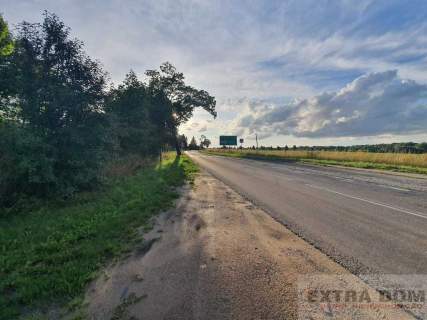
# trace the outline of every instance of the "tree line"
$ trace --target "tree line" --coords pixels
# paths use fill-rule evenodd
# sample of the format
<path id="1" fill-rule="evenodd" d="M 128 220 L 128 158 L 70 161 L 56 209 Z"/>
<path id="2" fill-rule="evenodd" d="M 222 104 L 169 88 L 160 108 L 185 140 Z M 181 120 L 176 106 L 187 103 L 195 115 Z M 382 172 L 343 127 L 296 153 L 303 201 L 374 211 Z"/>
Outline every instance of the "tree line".
<path id="1" fill-rule="evenodd" d="M 341 146 L 295 146 L 297 145 L 290 146 L 286 145 L 273 147 L 274 146 L 265 147 L 267 146 L 260 146 L 261 150 L 288 150 L 317 151 L 328 151 L 351 152 L 361 151 L 363 152 L 386 153 L 411 153 L 418 154 L 427 153 L 427 142 L 422 143 L 406 142 L 404 143 L 376 144 L 368 145 L 370 144 L 363 145 Z M 252 149 L 256 149 L 255 146 L 249 148 Z"/>
<path id="2" fill-rule="evenodd" d="M 102 170 L 110 160 L 135 155 L 146 157 L 158 155 L 162 148 L 167 146 L 175 148 L 178 156 L 181 152 L 182 137 L 177 134 L 179 126 L 190 119 L 195 108 L 202 108 L 216 118 L 216 101 L 207 91 L 197 89 L 185 83 L 184 75 L 168 62 L 162 64 L 158 70 L 147 70 L 145 81 L 139 80 L 135 72 L 130 71 L 120 85 L 114 87 L 109 81 L 108 74 L 99 62 L 88 56 L 81 41 L 70 37 L 70 29 L 54 14 L 45 11 L 42 23 L 20 23 L 14 33 L 10 31 L 6 22 L 0 17 L 0 206 L 14 206 L 23 196 L 38 197 L 69 197 L 79 191 L 91 189 L 102 181 Z"/>

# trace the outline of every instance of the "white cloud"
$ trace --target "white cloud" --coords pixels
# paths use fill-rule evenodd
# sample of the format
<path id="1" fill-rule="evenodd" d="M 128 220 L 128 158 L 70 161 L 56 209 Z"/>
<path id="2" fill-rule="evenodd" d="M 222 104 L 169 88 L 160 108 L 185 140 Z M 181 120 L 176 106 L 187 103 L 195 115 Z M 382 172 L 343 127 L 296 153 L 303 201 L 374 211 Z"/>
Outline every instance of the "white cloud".
<path id="1" fill-rule="evenodd" d="M 379 89 L 369 89 L 370 100 L 363 96 L 360 90 L 348 88 L 349 92 L 339 99 L 339 88 L 362 74 L 398 70 L 400 76 L 418 81 L 403 84 L 396 78 L 386 87 L 397 94 L 399 87 L 405 96 L 411 88 L 427 83 L 427 2 L 423 0 L 403 1 L 344 0 L 340 1 L 294 0 L 249 1 L 209 0 L 96 0 L 92 1 L 78 0 L 24 0 L 20 1 L 0 0 L 0 7 L 5 17 L 12 25 L 24 20 L 39 22 L 44 9 L 57 13 L 72 30 L 73 35 L 83 40 L 88 53 L 102 62 L 117 84 L 132 67 L 141 77 L 146 69 L 157 68 L 160 63 L 168 60 L 184 73 L 190 84 L 206 90 L 218 99 L 218 119 L 208 124 L 209 115 L 196 111 L 194 118 L 179 130 L 191 136 L 199 134 L 199 130 L 206 128 L 206 135 L 251 133 L 262 128 L 262 135 L 291 134 L 300 137 L 335 136 L 336 132 L 351 132 L 357 136 L 386 132 L 418 132 L 418 118 L 412 120 L 407 117 L 423 111 L 421 107 L 414 107 L 402 97 L 396 99 L 406 111 L 397 112 L 415 125 L 387 124 L 395 119 L 379 106 L 377 111 L 382 131 L 361 120 L 373 116 L 374 111 L 368 112 L 353 99 L 354 110 L 341 100 L 357 93 L 373 107 L 375 99 L 386 99 L 389 92 L 384 93 Z M 321 104 L 332 105 L 338 101 L 344 106 L 330 110 Z M 366 123 L 366 132 L 354 126 Z M 333 95 L 319 92 L 336 91 Z M 288 104 L 292 98 L 301 99 Z M 305 144 L 309 141 L 300 138 Z"/>
<path id="2" fill-rule="evenodd" d="M 235 131 L 242 131 L 248 135 L 258 132 L 265 136 L 280 135 L 292 135 L 298 137 L 309 137 L 313 138 L 328 137 L 362 137 L 391 134 L 395 135 L 427 133 L 427 85 L 420 84 L 412 80 L 405 80 L 398 77 L 396 70 L 377 73 L 370 73 L 356 79 L 337 92 L 326 92 L 307 99 L 296 101 L 286 105 L 258 106 L 252 109 L 247 107 L 241 116 L 233 123 Z"/>

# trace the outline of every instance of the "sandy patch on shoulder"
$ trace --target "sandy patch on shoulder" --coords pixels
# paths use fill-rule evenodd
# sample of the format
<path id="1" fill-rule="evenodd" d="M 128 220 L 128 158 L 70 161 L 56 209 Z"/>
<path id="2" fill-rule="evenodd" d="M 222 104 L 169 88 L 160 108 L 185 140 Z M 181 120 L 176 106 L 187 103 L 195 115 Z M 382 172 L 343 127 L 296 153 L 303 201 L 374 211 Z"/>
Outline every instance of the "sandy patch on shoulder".
<path id="1" fill-rule="evenodd" d="M 194 188 L 185 187 L 175 209 L 162 213 L 153 230 L 145 236 L 146 242 L 128 258 L 110 267 L 90 287 L 86 296 L 88 319 L 287 319 L 298 319 L 299 308 L 313 308 L 298 300 L 297 284 L 299 277 L 312 274 L 339 275 L 334 285 L 344 289 L 372 290 L 361 281 L 325 255 L 301 239 L 223 183 L 203 171 L 196 179 Z M 408 319 L 408 315 L 400 310 L 362 310 L 353 309 L 341 311 L 340 319 Z M 311 319 L 331 319 L 330 315 L 321 310 L 312 309 Z"/>

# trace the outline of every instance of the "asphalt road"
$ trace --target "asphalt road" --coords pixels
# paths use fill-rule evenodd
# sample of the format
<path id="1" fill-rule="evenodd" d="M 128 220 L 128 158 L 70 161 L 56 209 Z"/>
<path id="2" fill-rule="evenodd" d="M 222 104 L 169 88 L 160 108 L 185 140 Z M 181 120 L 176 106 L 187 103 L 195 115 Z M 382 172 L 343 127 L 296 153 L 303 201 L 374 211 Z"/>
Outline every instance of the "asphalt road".
<path id="1" fill-rule="evenodd" d="M 195 151 L 188 154 L 203 168 L 263 208 L 277 220 L 332 257 L 355 273 L 375 272 L 393 274 L 427 274 L 427 179 L 332 167 L 325 167 L 288 162 L 273 162 L 202 155 Z"/>

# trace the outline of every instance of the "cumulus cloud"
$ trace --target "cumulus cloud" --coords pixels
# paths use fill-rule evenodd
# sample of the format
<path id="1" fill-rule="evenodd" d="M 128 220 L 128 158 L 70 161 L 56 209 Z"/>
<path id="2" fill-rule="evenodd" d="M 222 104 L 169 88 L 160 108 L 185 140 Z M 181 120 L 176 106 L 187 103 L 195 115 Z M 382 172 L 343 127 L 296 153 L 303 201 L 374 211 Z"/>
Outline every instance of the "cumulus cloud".
<path id="1" fill-rule="evenodd" d="M 398 78 L 397 71 L 393 71 L 370 73 L 356 79 L 337 92 L 326 92 L 308 99 L 298 100 L 286 105 L 266 105 L 248 109 L 234 122 L 235 130 L 249 135 L 258 132 L 265 136 L 280 135 L 289 135 L 314 138 L 325 137 L 357 137 L 390 134 L 414 134 L 427 132 L 427 85 L 420 84 L 412 80 Z"/>
<path id="2" fill-rule="evenodd" d="M 427 83 L 427 0 L 401 1 L 350 0 L 324 2 L 316 0 L 285 1 L 277 0 L 266 1 L 148 0 L 114 0 L 94 1 L 34 0 L 20 1 L 0 0 L 1 11 L 11 27 L 23 20 L 33 22 L 40 21 L 43 9 L 57 13 L 72 30 L 72 35 L 84 41 L 88 54 L 102 62 L 116 84 L 122 81 L 125 74 L 131 68 L 142 77 L 146 69 L 157 68 L 163 61 L 170 61 L 186 75 L 186 79 L 191 85 L 205 89 L 217 98 L 218 119 L 211 123 L 205 122 L 208 117 L 204 112 L 196 112 L 192 122 L 182 126 L 181 131 L 190 136 L 195 135 L 206 125 L 208 135 L 258 133 L 258 137 L 270 135 L 272 143 L 282 143 L 281 138 L 273 138 L 280 133 L 303 137 L 359 136 L 379 132 L 401 133 L 422 131 L 419 124 L 426 119 L 421 99 L 405 101 L 416 94 L 410 90 L 422 90 L 422 83 Z M 362 88 L 352 88 L 340 95 L 338 89 L 362 74 L 398 69 L 400 76 L 418 81 L 404 83 L 391 73 L 391 82 L 377 80 L 379 89 L 368 89 L 371 96 L 366 98 Z M 301 97 L 307 99 L 288 103 L 292 97 Z M 301 139 L 305 143 L 319 143 L 308 138 Z M 404 92 L 402 97 L 392 97 L 400 91 Z M 385 118 L 374 119 L 385 113 Z M 426 140 L 426 134 L 417 140 Z"/>

